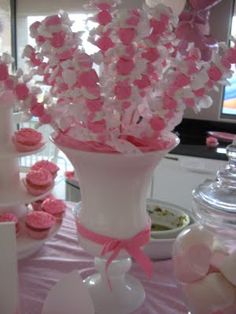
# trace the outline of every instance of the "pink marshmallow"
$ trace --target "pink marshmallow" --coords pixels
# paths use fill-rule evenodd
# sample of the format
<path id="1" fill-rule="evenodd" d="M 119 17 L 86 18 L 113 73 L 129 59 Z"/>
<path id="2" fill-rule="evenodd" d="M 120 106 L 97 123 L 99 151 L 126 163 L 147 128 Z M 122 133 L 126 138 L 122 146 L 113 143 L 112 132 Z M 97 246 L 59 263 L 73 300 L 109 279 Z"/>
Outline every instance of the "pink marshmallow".
<path id="1" fill-rule="evenodd" d="M 103 102 L 101 98 L 96 98 L 98 99 L 88 99 L 86 100 L 86 104 L 90 111 L 94 112 L 98 111 L 102 108 L 103 104 Z"/>
<path id="2" fill-rule="evenodd" d="M 136 33 L 135 29 L 131 28 L 120 28 L 118 31 L 118 35 L 121 41 L 124 45 L 129 45 L 133 40 L 136 34 Z"/>
<path id="3" fill-rule="evenodd" d="M 151 85 L 151 83 L 147 75 L 142 75 L 141 79 L 140 79 L 134 81 L 134 85 L 136 85 L 139 89 L 143 89 Z"/>
<path id="4" fill-rule="evenodd" d="M 44 106 L 42 104 L 38 103 L 37 103 L 33 105 L 30 110 L 33 115 L 37 117 L 39 117 L 43 115 L 44 113 Z"/>
<path id="5" fill-rule="evenodd" d="M 206 139 L 206 143 L 207 147 L 213 147 L 213 148 L 218 146 L 219 144 L 218 140 L 216 140 L 218 139 L 212 136 L 208 136 Z"/>
<path id="6" fill-rule="evenodd" d="M 20 100 L 24 100 L 28 97 L 29 91 L 28 86 L 27 88 L 26 84 L 22 83 L 18 83 L 15 88 L 15 91 L 18 99 Z"/>
<path id="7" fill-rule="evenodd" d="M 134 63 L 132 59 L 128 59 L 123 57 L 119 59 L 116 66 L 117 71 L 119 75 L 128 75 L 134 68 Z"/>
<path id="8" fill-rule="evenodd" d="M 158 50 L 155 48 L 148 48 L 142 55 L 142 57 L 146 59 L 151 62 L 155 62 L 160 56 Z"/>
<path id="9" fill-rule="evenodd" d="M 160 131 L 165 128 L 165 121 L 161 118 L 158 116 L 154 116 L 150 121 L 150 125 L 152 129 L 156 131 Z"/>
<path id="10" fill-rule="evenodd" d="M 123 81 L 120 81 L 119 83 L 118 81 L 115 87 L 114 92 L 117 97 L 117 99 L 121 100 L 129 98 L 131 95 L 132 90 L 130 85 L 127 85 L 127 82 Z"/>
<path id="11" fill-rule="evenodd" d="M 176 99 L 175 101 L 173 98 L 172 98 L 166 95 L 164 99 L 164 105 L 166 109 L 172 110 L 176 109 L 177 105 Z"/>
<path id="12" fill-rule="evenodd" d="M 98 78 L 97 74 L 95 70 L 92 69 L 86 72 L 81 73 L 79 79 L 81 86 L 87 87 L 91 87 L 96 86 L 97 82 L 98 82 Z"/>
<path id="13" fill-rule="evenodd" d="M 104 11 L 99 12 L 97 16 L 97 22 L 100 24 L 105 26 L 106 25 L 110 23 L 112 19 L 111 14 L 106 10 L 102 10 Z"/>
<path id="14" fill-rule="evenodd" d="M 176 278 L 181 282 L 190 283 L 202 279 L 208 272 L 210 264 L 211 256 L 211 251 L 206 245 L 202 244 L 198 244 L 191 247 L 181 254 L 174 257 L 174 269 Z"/>
<path id="15" fill-rule="evenodd" d="M 0 81 L 4 81 L 4 80 L 8 79 L 9 75 L 8 72 L 8 68 L 6 64 L 2 63 L 1 65 L 0 63 Z"/>
<path id="16" fill-rule="evenodd" d="M 105 52 L 114 46 L 114 44 L 111 39 L 107 36 L 102 36 L 104 37 L 99 38 L 96 43 L 99 48 L 104 52 Z"/>
<path id="17" fill-rule="evenodd" d="M 202 244 L 206 245 L 209 249 L 213 249 L 213 244 L 214 238 L 213 234 L 208 231 L 202 227 L 196 224 L 197 225 L 190 226 L 192 227 L 188 229 L 183 232 L 178 238 L 177 246 L 181 251 L 185 251 L 189 248 L 195 245 Z"/>
<path id="18" fill-rule="evenodd" d="M 176 86 L 180 88 L 181 88 L 189 84 L 190 82 L 190 78 L 186 75 L 182 73 L 179 73 L 176 77 L 175 82 Z"/>
<path id="19" fill-rule="evenodd" d="M 61 24 L 61 18 L 57 15 L 51 15 L 53 16 L 49 16 L 45 18 L 45 25 L 48 26 L 55 26 Z"/>
<path id="20" fill-rule="evenodd" d="M 93 122 L 88 122 L 88 128 L 95 133 L 100 133 L 104 131 L 105 131 L 106 127 L 106 123 L 104 119 L 101 120 Z"/>
<path id="21" fill-rule="evenodd" d="M 222 73 L 218 67 L 214 66 L 212 66 L 208 71 L 208 75 L 211 80 L 215 81 L 219 81 L 221 79 L 222 75 Z"/>
<path id="22" fill-rule="evenodd" d="M 55 48 L 59 48 L 63 46 L 65 41 L 65 36 L 66 36 L 65 32 L 61 31 L 62 32 L 58 32 L 54 33 L 51 39 L 51 45 Z"/>

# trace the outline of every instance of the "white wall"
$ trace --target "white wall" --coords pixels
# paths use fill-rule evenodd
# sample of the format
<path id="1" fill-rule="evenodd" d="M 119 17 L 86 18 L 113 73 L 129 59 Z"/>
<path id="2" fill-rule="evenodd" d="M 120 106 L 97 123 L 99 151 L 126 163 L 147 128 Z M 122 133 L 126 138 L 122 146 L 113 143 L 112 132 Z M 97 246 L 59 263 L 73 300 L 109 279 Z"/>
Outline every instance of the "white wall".
<path id="1" fill-rule="evenodd" d="M 44 15 L 55 14 L 61 9 L 72 12 L 79 11 L 83 10 L 83 5 L 89 1 L 83 0 L 50 0 L 52 1 L 44 0 L 35 1 L 29 0 L 18 0 L 17 3 L 17 12 L 18 16 L 37 15 Z"/>
<path id="2" fill-rule="evenodd" d="M 35 1 L 29 0 L 18 0 L 17 3 L 17 10 L 18 16 L 35 15 L 47 15 L 55 13 L 62 9 L 72 13 L 79 12 L 83 11 L 84 10 L 83 5 L 89 2 L 87 1 L 89 0 L 50 0 L 52 1 L 44 0 L 33 0 Z M 125 7 L 141 6 L 143 2 L 142 0 L 126 0 L 122 2 Z"/>

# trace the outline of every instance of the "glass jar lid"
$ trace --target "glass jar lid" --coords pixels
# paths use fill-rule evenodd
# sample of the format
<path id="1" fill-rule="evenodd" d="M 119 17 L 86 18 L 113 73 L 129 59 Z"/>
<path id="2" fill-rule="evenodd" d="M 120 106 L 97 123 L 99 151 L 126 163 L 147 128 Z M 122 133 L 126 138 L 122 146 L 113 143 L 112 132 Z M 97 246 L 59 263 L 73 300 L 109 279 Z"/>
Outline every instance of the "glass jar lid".
<path id="1" fill-rule="evenodd" d="M 224 170 L 219 170 L 216 175 L 216 180 L 207 180 L 198 186 L 193 192 L 193 210 L 196 218 L 202 220 L 204 223 L 212 225 L 221 225 L 225 224 L 232 228 L 236 228 L 236 138 L 233 143 L 226 148 L 226 153 L 229 160 Z"/>

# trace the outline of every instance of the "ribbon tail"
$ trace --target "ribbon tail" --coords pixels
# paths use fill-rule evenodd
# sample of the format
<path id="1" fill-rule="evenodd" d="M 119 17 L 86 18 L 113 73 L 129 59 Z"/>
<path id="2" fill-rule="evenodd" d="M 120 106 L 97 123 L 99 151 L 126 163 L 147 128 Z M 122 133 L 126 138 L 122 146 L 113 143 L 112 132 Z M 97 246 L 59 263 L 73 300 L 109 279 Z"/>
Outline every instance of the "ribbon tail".
<path id="1" fill-rule="evenodd" d="M 133 248 L 129 248 L 128 252 L 142 268 L 146 274 L 149 279 L 152 277 L 153 271 L 153 265 L 149 257 L 138 247 L 131 247 Z"/>
<path id="2" fill-rule="evenodd" d="M 105 269 L 107 273 L 108 271 L 108 269 L 110 265 L 112 262 L 113 261 L 115 260 L 119 253 L 120 249 L 118 246 L 113 252 L 106 262 L 106 264 Z"/>
<path id="3" fill-rule="evenodd" d="M 113 252 L 109 258 L 107 259 L 105 267 L 105 272 L 108 284 L 110 291 L 112 291 L 112 287 L 110 278 L 108 273 L 108 269 L 113 260 L 116 260 L 114 259 L 118 256 L 120 249 L 120 247 L 117 247 Z M 103 252 L 104 254 L 109 253 L 107 252 Z"/>

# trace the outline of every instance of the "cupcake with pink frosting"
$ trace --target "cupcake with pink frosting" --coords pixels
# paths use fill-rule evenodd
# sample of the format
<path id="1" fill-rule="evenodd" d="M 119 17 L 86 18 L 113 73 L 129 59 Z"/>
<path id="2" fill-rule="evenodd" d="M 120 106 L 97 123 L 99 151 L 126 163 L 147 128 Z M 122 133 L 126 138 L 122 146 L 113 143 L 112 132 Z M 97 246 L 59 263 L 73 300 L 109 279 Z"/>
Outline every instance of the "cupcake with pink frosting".
<path id="1" fill-rule="evenodd" d="M 28 152 L 36 150 L 40 148 L 44 145 L 42 134 L 36 130 L 35 130 L 31 128 L 23 128 L 15 132 L 12 139 L 16 149 L 19 152 Z"/>
<path id="2" fill-rule="evenodd" d="M 36 211 L 38 210 L 42 210 L 41 206 L 44 201 L 49 198 L 54 198 L 53 194 L 50 193 L 48 194 L 44 197 L 37 200 L 31 203 L 32 209 Z"/>
<path id="3" fill-rule="evenodd" d="M 26 215 L 25 224 L 27 232 L 29 236 L 35 239 L 42 239 L 46 238 L 49 234 L 50 230 L 52 229 L 56 222 L 55 218 L 51 215 L 45 212 L 41 211 L 33 211 L 31 212 L 30 212 Z"/>
<path id="4" fill-rule="evenodd" d="M 33 195 L 38 196 L 45 193 L 50 190 L 53 186 L 53 182 L 54 182 L 53 178 L 50 172 L 45 169 L 41 168 L 37 170 L 30 170 L 27 174 L 25 180 L 25 184 L 27 189 L 29 193 Z"/>
<path id="5" fill-rule="evenodd" d="M 43 211 L 48 213 L 54 216 L 57 222 L 61 222 L 65 213 L 66 206 L 65 202 L 59 199 L 52 198 L 48 198 L 42 203 L 41 208 Z"/>
<path id="6" fill-rule="evenodd" d="M 47 170 L 52 174 L 53 178 L 55 178 L 59 169 L 59 167 L 54 163 L 50 161 L 46 160 L 42 160 L 37 162 L 30 168 L 33 170 L 38 170 L 42 168 Z"/>

